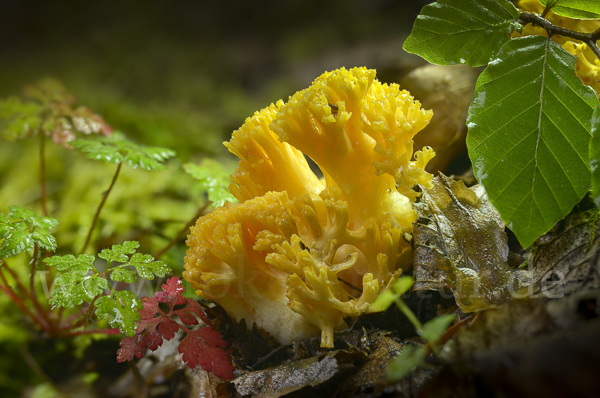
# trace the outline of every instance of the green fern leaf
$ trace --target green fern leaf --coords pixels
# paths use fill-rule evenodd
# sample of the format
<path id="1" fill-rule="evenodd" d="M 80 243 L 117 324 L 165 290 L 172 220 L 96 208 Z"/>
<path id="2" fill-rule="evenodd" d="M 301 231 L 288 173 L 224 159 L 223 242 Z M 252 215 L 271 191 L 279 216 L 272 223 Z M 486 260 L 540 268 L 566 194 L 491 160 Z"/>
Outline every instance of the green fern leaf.
<path id="1" fill-rule="evenodd" d="M 228 187 L 231 182 L 230 176 L 230 171 L 226 170 L 225 166 L 216 160 L 204 158 L 199 165 L 188 163 L 183 165 L 185 171 L 195 179 L 199 181 L 201 189 L 206 192 L 210 201 L 217 207 L 221 206 L 226 202 L 237 203 L 237 199 L 230 193 Z"/>
<path id="2" fill-rule="evenodd" d="M 86 153 L 88 158 L 118 164 L 124 162 L 134 169 L 138 167 L 148 170 L 165 169 L 164 162 L 175 155 L 175 152 L 166 148 L 156 147 L 145 147 L 132 142 L 126 139 L 124 135 L 116 132 L 109 136 L 86 139 L 73 140 L 70 144 Z"/>
<path id="3" fill-rule="evenodd" d="M 34 248 L 35 244 L 49 251 L 56 251 L 56 241 L 50 230 L 58 225 L 58 221 L 53 218 L 40 216 L 31 210 L 16 206 L 10 206 L 7 214 L 0 213 L 0 258 L 12 257 L 24 251 L 28 251 Z"/>
<path id="4" fill-rule="evenodd" d="M 143 307 L 142 302 L 130 291 L 114 291 L 110 296 L 105 296 L 101 297 L 96 301 L 97 307 L 95 313 L 100 319 L 104 319 L 108 318 L 110 326 L 119 328 L 121 332 L 129 336 L 135 335 L 136 324 L 140 319 L 140 315 L 138 311 Z"/>

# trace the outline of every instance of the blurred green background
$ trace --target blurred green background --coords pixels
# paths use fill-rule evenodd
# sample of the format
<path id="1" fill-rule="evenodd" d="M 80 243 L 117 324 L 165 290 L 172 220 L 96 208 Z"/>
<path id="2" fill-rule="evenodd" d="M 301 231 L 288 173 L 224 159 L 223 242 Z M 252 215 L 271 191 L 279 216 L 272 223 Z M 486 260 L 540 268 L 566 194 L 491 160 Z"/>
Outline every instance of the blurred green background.
<path id="1" fill-rule="evenodd" d="M 392 79 L 420 60 L 403 52 L 401 46 L 419 10 L 426 1 L 385 0 L 363 1 L 352 0 L 312 1 L 300 0 L 278 1 L 105 1 L 101 2 L 6 0 L 0 3 L 0 95 L 18 94 L 22 86 L 45 76 L 57 77 L 85 104 L 105 117 L 109 123 L 149 144 L 173 147 L 185 158 L 201 153 L 214 154 L 222 151 L 220 144 L 254 111 L 309 85 L 321 72 L 341 67 L 365 66 L 379 69 L 380 80 Z"/>

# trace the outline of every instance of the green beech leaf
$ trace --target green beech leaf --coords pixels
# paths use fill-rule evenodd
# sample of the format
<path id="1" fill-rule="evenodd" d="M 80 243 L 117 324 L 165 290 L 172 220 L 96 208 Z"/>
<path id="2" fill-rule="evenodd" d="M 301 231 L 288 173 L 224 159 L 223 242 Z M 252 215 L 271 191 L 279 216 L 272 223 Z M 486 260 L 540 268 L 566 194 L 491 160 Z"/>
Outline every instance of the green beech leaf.
<path id="1" fill-rule="evenodd" d="M 108 318 L 110 326 L 114 328 L 118 327 L 122 333 L 132 337 L 135 334 L 136 324 L 140 319 L 140 315 L 138 311 L 142 308 L 142 302 L 130 291 L 115 291 L 109 296 L 104 296 L 97 299 L 96 303 L 97 307 L 95 313 L 100 319 L 104 319 Z"/>
<path id="2" fill-rule="evenodd" d="M 57 226 L 58 222 L 56 219 L 37 215 L 34 211 L 17 206 L 10 206 L 7 214 L 0 213 L 0 258 L 4 258 L 14 256 L 24 251 L 28 251 L 34 248 L 35 244 L 49 251 L 56 251 L 56 240 L 49 230 Z"/>
<path id="3" fill-rule="evenodd" d="M 184 171 L 199 181 L 202 189 L 207 192 L 208 198 L 216 207 L 222 206 L 226 202 L 237 203 L 237 199 L 230 193 L 228 188 L 231 183 L 230 175 L 230 171 L 226 170 L 224 165 L 214 159 L 204 158 L 199 165 L 188 163 L 183 165 Z"/>
<path id="4" fill-rule="evenodd" d="M 440 0 L 424 7 L 415 22 L 411 33 L 405 42 L 403 47 L 405 51 L 419 55 L 431 63 L 440 65 L 465 64 L 472 66 L 486 65 L 503 44 L 510 40 L 510 33 L 516 30 L 521 31 L 521 26 L 518 22 L 519 11 L 507 0 Z"/>
<path id="5" fill-rule="evenodd" d="M 423 325 L 423 328 L 420 334 L 422 338 L 430 342 L 435 342 L 440 339 L 448 327 L 455 319 L 455 314 L 447 314 L 431 319 L 430 321 Z"/>
<path id="6" fill-rule="evenodd" d="M 528 246 L 566 215 L 588 190 L 590 183 L 590 172 L 588 162 L 588 145 L 590 138 L 590 124 L 593 108 L 598 102 L 594 92 L 574 75 L 575 58 L 557 44 L 541 36 L 529 36 L 512 40 L 503 46 L 498 55 L 478 79 L 473 102 L 469 110 L 467 145 L 477 179 L 485 186 L 490 200 L 524 247 Z"/>
<path id="7" fill-rule="evenodd" d="M 423 362 L 426 356 L 426 351 L 425 347 L 415 347 L 411 345 L 407 345 L 401 353 L 390 361 L 387 370 L 387 377 L 390 382 L 394 383 L 399 381 L 410 374 L 413 370 Z"/>
<path id="8" fill-rule="evenodd" d="M 600 3 L 596 0 L 539 0 L 540 4 L 546 7 L 549 6 L 555 14 L 567 17 L 579 19 L 600 19 Z"/>
<path id="9" fill-rule="evenodd" d="M 597 105 L 593 112 L 591 127 L 592 135 L 592 139 L 590 140 L 589 151 L 590 166 L 592 174 L 592 184 L 593 198 L 596 206 L 600 207 L 600 171 L 599 167 L 600 163 L 600 107 Z"/>
<path id="10" fill-rule="evenodd" d="M 124 162 L 133 168 L 140 167 L 147 170 L 164 169 L 164 161 L 176 155 L 175 152 L 166 148 L 156 147 L 145 147 L 134 143 L 126 139 L 124 135 L 116 132 L 106 137 L 98 137 L 87 139 L 81 139 L 70 142 L 70 145 L 81 150 L 86 153 L 88 158 L 118 164 Z"/>

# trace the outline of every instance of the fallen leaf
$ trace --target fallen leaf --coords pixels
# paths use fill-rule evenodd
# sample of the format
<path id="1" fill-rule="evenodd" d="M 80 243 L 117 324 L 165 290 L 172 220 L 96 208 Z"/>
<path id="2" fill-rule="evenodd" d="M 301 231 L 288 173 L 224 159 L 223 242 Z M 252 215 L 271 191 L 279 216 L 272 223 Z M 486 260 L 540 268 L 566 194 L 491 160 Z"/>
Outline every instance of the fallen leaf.
<path id="1" fill-rule="evenodd" d="M 440 173 L 439 177 L 432 179 L 433 187 L 429 189 L 421 186 L 422 193 L 421 205 L 418 209 L 420 216 L 414 227 L 415 257 L 414 268 L 415 290 L 441 290 L 448 287 L 453 293 L 457 303 L 464 313 L 481 311 L 507 302 L 511 297 L 511 293 L 514 289 L 514 272 L 507 263 L 508 252 L 507 237 L 504 231 L 504 225 L 497 212 L 489 202 L 483 186 L 479 185 L 468 189 L 462 181 L 455 181 Z"/>

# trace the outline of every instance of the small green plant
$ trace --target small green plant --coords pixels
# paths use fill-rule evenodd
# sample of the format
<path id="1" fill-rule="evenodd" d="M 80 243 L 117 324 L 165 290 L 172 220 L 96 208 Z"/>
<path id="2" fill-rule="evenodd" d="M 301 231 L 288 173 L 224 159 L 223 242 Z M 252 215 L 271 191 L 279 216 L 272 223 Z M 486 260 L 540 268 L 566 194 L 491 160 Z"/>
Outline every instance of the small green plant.
<path id="1" fill-rule="evenodd" d="M 29 85 L 24 88 L 23 98 L 11 97 L 0 101 L 0 132 L 4 140 L 13 141 L 29 138 L 39 137 L 40 143 L 39 155 L 40 159 L 40 181 L 42 214 L 47 217 L 48 213 L 46 201 L 45 164 L 45 145 L 46 137 L 50 137 L 56 143 L 68 148 L 71 141 L 75 140 L 78 134 L 82 135 L 99 134 L 108 135 L 112 133 L 112 127 L 107 124 L 103 118 L 84 106 L 73 107 L 76 98 L 56 79 L 46 78 L 34 85 Z"/>
<path id="2" fill-rule="evenodd" d="M 139 167 L 148 171 L 165 168 L 163 162 L 171 157 L 175 156 L 175 152 L 165 148 L 155 147 L 144 147 L 127 140 L 124 135 L 118 133 L 114 133 L 110 136 L 94 140 L 84 139 L 76 140 L 72 142 L 73 146 L 82 150 L 89 158 L 105 162 L 109 162 L 118 164 L 109 187 L 105 192 L 93 218 L 92 225 L 80 253 L 84 253 L 90 241 L 101 211 L 118 178 L 123 164 L 126 164 L 135 169 Z"/>
<path id="3" fill-rule="evenodd" d="M 13 97 L 0 101 L 0 131 L 2 138 L 11 141 L 40 136 L 40 200 L 43 216 L 25 207 L 11 205 L 6 213 L 0 212 L 0 289 L 30 322 L 33 327 L 49 337 L 80 337 L 93 335 L 122 333 L 134 337 L 139 322 L 149 322 L 139 317 L 148 313 L 147 303 L 169 302 L 171 306 L 165 316 L 178 316 L 187 326 L 198 324 L 198 320 L 190 318 L 189 310 L 199 316 L 207 325 L 212 325 L 197 302 L 188 299 L 185 309 L 172 307 L 181 303 L 183 287 L 173 287 L 170 282 L 163 286 L 172 287 L 143 302 L 137 295 L 149 286 L 153 291 L 150 281 L 173 274 L 172 267 L 160 258 L 185 235 L 195 220 L 215 201 L 234 200 L 226 194 L 225 170 L 218 162 L 205 160 L 201 165 L 186 164 L 186 170 L 201 182 L 194 187 L 203 202 L 196 214 L 161 248 L 152 255 L 139 253 L 140 242 L 131 240 L 96 251 L 89 248 L 100 246 L 93 239 L 104 207 L 120 176 L 123 165 L 148 171 L 165 169 L 165 162 L 175 156 L 175 152 L 166 148 L 142 146 L 127 139 L 122 133 L 116 132 L 99 117 L 84 107 L 73 108 L 74 98 L 56 80 L 45 80 L 37 85 L 27 87 L 23 98 Z M 59 225 L 59 220 L 48 216 L 45 174 L 45 137 L 50 137 L 70 153 L 81 151 L 90 159 L 117 165 L 108 188 L 104 191 L 85 235 L 85 241 L 79 249 L 67 246 L 61 247 L 53 232 Z M 208 370 L 212 369 L 223 378 L 231 378 L 231 361 L 227 353 L 220 348 L 227 345 L 212 327 L 194 330 L 180 325 L 191 337 L 181 342 L 185 360 L 191 368 L 199 363 Z M 216 357 L 216 365 L 207 366 L 207 357 Z M 163 321 L 155 324 L 162 331 L 167 323 Z M 102 135 L 83 137 L 94 132 Z M 208 194 L 209 202 L 202 198 Z M 51 255 L 58 250 L 61 255 Z M 162 314 L 159 304 L 155 307 Z M 181 173 L 182 178 L 190 178 Z M 179 281 L 176 277 L 169 281 Z"/>
<path id="4" fill-rule="evenodd" d="M 375 312 L 384 311 L 388 309 L 391 304 L 395 304 L 416 329 L 418 335 L 425 340 L 428 344 L 420 347 L 415 347 L 411 345 L 407 345 L 404 350 L 389 363 L 387 370 L 387 377 L 390 382 L 396 382 L 408 375 L 418 366 L 422 363 L 428 354 L 430 348 L 435 354 L 439 354 L 439 341 L 442 336 L 448 327 L 455 319 L 455 314 L 449 314 L 434 318 L 423 325 L 402 299 L 402 295 L 409 291 L 413 284 L 413 278 L 409 276 L 405 276 L 400 278 L 393 284 L 391 288 L 384 290 L 376 299 L 371 306 L 370 311 Z"/>
<path id="5" fill-rule="evenodd" d="M 98 257 L 106 261 L 106 267 L 101 273 L 94 264 L 97 257 L 87 254 L 83 254 L 76 257 L 72 255 L 54 256 L 44 259 L 45 263 L 62 273 L 54 279 L 55 287 L 49 302 L 53 308 L 63 307 L 68 308 L 80 306 L 86 301 L 89 305 L 88 310 L 82 317 L 84 326 L 94 310 L 99 320 L 109 318 L 109 324 L 113 327 L 118 327 L 122 333 L 131 336 L 135 331 L 135 324 L 140 318 L 138 311 L 142 308 L 142 303 L 133 292 L 126 290 L 116 290 L 109 282 L 109 278 L 114 282 L 122 282 L 130 284 L 138 281 L 138 276 L 145 279 L 152 280 L 155 276 L 162 277 L 173 271 L 163 262 L 154 260 L 153 256 L 136 253 L 139 243 L 134 241 L 128 241 L 120 245 L 115 245 L 110 249 L 103 249 Z"/>

